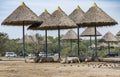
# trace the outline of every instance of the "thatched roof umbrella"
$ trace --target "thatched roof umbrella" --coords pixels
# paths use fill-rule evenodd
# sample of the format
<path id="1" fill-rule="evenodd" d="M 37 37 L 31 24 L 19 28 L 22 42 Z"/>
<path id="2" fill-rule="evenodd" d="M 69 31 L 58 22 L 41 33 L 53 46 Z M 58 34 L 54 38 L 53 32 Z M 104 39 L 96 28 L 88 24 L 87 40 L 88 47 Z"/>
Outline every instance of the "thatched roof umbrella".
<path id="1" fill-rule="evenodd" d="M 44 12 L 41 13 L 39 17 L 38 17 L 41 22 L 42 20 L 42 23 L 35 23 L 29 26 L 28 29 L 33 30 L 39 30 L 39 26 L 52 15 L 45 9 L 44 8 Z"/>
<path id="2" fill-rule="evenodd" d="M 91 45 L 91 37 L 94 37 L 95 35 L 95 31 L 94 27 L 87 27 L 81 34 L 82 37 L 90 37 L 90 47 Z M 101 36 L 101 33 L 97 31 L 96 37 L 97 36 Z M 90 48 L 91 50 L 91 47 Z"/>
<path id="3" fill-rule="evenodd" d="M 45 8 L 44 12 L 42 12 L 42 14 L 38 17 L 40 21 L 41 20 L 43 22 L 48 19 L 51 15 Z M 28 27 L 28 29 L 35 30 L 39 30 L 39 26 L 43 23 L 39 24 L 41 23 L 36 23 L 32 24 L 32 25 Z M 48 49 L 47 44 L 48 40 L 47 39 L 47 30 L 45 30 L 45 46 L 46 56 L 47 58 L 47 47 Z"/>
<path id="4" fill-rule="evenodd" d="M 70 29 L 69 29 L 67 33 L 62 37 L 62 40 L 74 40 L 78 39 L 77 36 L 76 32 L 74 30 Z"/>
<path id="5" fill-rule="evenodd" d="M 120 31 L 115 35 L 120 36 Z"/>
<path id="6" fill-rule="evenodd" d="M 77 40 L 78 39 L 77 36 L 76 32 L 73 30 L 72 29 L 68 30 L 68 31 L 62 38 L 62 40 L 70 40 L 71 44 L 71 53 L 72 51 L 72 42 L 73 40 Z"/>
<path id="7" fill-rule="evenodd" d="M 110 43 L 110 47 L 112 47 L 110 48 L 119 47 L 119 45 L 114 43 Z"/>
<path id="8" fill-rule="evenodd" d="M 58 9 L 53 12 L 51 17 L 49 18 L 44 22 L 43 21 L 43 25 L 42 23 L 40 27 L 39 28 L 39 29 L 44 30 L 58 30 L 58 50 L 59 56 L 58 60 L 60 60 L 60 29 L 63 29 L 74 28 L 78 26 L 64 13 L 60 7 L 58 7 Z"/>
<path id="9" fill-rule="evenodd" d="M 33 44 L 37 44 L 38 42 L 38 40 L 35 35 L 31 36 L 32 35 L 26 35 L 24 36 L 25 44 L 25 48 L 26 50 L 28 46 L 26 45 Z M 23 44 L 23 38 L 22 38 L 16 42 L 19 44 Z"/>
<path id="10" fill-rule="evenodd" d="M 93 37 L 95 36 L 95 32 L 94 27 L 87 27 L 81 34 L 80 36 L 85 37 L 89 36 L 88 37 L 90 36 Z M 99 36 L 103 35 L 99 32 L 97 31 L 96 31 L 96 35 Z"/>
<path id="11" fill-rule="evenodd" d="M 98 47 L 107 47 L 108 45 L 107 44 L 103 42 L 104 43 L 99 44 Z"/>
<path id="12" fill-rule="evenodd" d="M 78 6 L 77 7 L 74 11 L 73 9 L 73 11 L 69 16 L 78 26 L 81 20 L 85 14 L 83 10 Z M 79 53 L 80 49 L 79 42 L 80 42 L 79 37 L 79 27 L 77 27 L 77 31 L 78 41 L 78 56 L 80 56 L 80 51 Z"/>
<path id="13" fill-rule="evenodd" d="M 22 2 L 22 3 L 16 10 L 12 12 L 13 13 L 9 15 L 2 23 L 2 25 L 6 25 L 11 26 L 9 25 L 14 26 L 23 26 L 23 54 L 24 56 L 25 46 L 24 41 L 25 43 L 24 38 L 24 26 L 26 26 L 32 24 L 34 22 L 38 21 L 38 17 L 37 16 L 30 8 L 26 6 L 24 2 Z"/>
<path id="14" fill-rule="evenodd" d="M 81 26 L 86 27 L 84 26 L 91 27 L 95 27 L 95 52 L 96 50 L 95 54 L 94 58 L 95 56 L 94 60 L 97 61 L 98 61 L 97 52 L 97 42 L 96 31 L 96 27 L 105 26 L 112 26 L 118 23 L 113 19 L 106 13 L 100 8 L 95 4 L 97 3 L 94 3 L 92 7 L 88 8 L 90 9 L 85 13 L 85 15 L 81 21 L 80 20 L 79 26 Z"/>
<path id="15" fill-rule="evenodd" d="M 29 35 L 25 35 L 25 43 L 30 44 L 28 43 L 33 43 L 38 42 L 37 38 L 34 36 Z M 23 44 L 23 38 L 18 41 L 17 42 L 17 43 L 22 44 Z"/>
<path id="16" fill-rule="evenodd" d="M 41 42 L 39 43 L 43 44 L 47 45 L 44 43 L 46 43 L 46 39 L 45 36 Z M 47 44 L 52 44 L 52 43 L 47 37 Z"/>
<path id="17" fill-rule="evenodd" d="M 108 53 L 110 53 L 110 42 L 117 42 L 118 40 L 111 32 L 107 32 L 102 38 L 101 41 L 109 42 L 108 43 Z"/>

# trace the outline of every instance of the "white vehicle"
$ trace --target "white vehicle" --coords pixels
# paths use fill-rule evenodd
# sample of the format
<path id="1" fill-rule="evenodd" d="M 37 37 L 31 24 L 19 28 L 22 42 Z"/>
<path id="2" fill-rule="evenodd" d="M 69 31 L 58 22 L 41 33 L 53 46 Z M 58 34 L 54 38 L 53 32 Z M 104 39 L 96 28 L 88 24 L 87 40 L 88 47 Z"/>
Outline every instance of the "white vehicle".
<path id="1" fill-rule="evenodd" d="M 55 53 L 54 56 L 59 56 L 59 54 L 57 53 Z"/>
<path id="2" fill-rule="evenodd" d="M 16 56 L 18 55 L 13 52 L 6 52 L 5 56 L 8 57 L 18 57 Z"/>
<path id="3" fill-rule="evenodd" d="M 40 52 L 39 55 L 40 56 L 44 57 L 45 56 L 45 52 Z"/>
<path id="4" fill-rule="evenodd" d="M 27 55 L 29 56 L 27 57 L 34 57 L 36 55 L 32 53 L 31 53 Z"/>

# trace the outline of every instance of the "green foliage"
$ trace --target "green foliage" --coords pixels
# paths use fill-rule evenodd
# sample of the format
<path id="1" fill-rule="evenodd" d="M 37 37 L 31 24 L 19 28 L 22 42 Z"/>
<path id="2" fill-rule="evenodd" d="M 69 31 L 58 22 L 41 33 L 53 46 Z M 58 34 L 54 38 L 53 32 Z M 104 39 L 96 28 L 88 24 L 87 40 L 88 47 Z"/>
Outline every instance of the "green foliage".
<path id="1" fill-rule="evenodd" d="M 18 44 L 17 41 L 20 39 L 9 39 L 7 34 L 5 33 L 0 33 L 0 52 L 2 53 L 6 53 L 4 52 L 10 51 L 18 53 L 22 51 L 22 44 Z M 61 48 L 60 54 L 61 52 L 61 56 L 77 56 L 78 54 L 78 46 L 77 41 L 73 41 L 72 44 L 72 52 L 71 49 L 71 44 L 70 40 L 61 40 L 61 46 L 60 50 Z M 37 35 L 34 37 L 36 37 L 38 41 L 37 42 L 33 41 L 33 43 L 25 44 L 25 48 L 27 53 L 33 52 L 36 53 L 41 51 L 45 51 L 45 44 L 42 44 L 41 40 L 42 40 L 45 38 L 39 34 L 35 34 Z M 80 54 L 85 54 L 91 56 L 94 50 L 95 49 L 90 50 L 89 45 L 90 47 L 89 40 L 83 40 L 81 41 L 80 42 Z M 51 36 L 48 36 L 48 39 L 53 43 L 49 44 L 48 45 L 48 52 L 53 53 L 57 53 L 58 51 L 58 37 L 55 38 Z M 98 56 L 99 56 L 103 57 L 104 55 L 108 53 L 108 52 L 107 48 L 98 48 Z M 118 47 L 114 48 L 111 48 L 111 52 L 119 52 L 120 54 L 120 48 Z M 92 42 L 93 43 L 94 43 L 93 39 Z"/>
<path id="2" fill-rule="evenodd" d="M 107 50 L 102 50 L 98 51 L 98 56 L 102 57 L 106 56 L 104 55 L 107 54 Z"/>
<path id="3" fill-rule="evenodd" d="M 65 47 L 65 48 L 61 50 L 61 56 L 65 56 L 64 57 L 69 55 L 70 49 L 70 47 Z"/>
<path id="4" fill-rule="evenodd" d="M 5 44 L 7 50 L 6 51 L 12 52 L 10 51 L 15 52 L 17 53 L 21 51 L 21 45 L 19 44 L 17 44 L 18 39 L 9 39 L 11 40 L 7 40 Z"/>
<path id="5" fill-rule="evenodd" d="M 8 35 L 5 33 L 1 33 L 0 31 L 0 52 L 3 53 L 6 51 L 6 47 L 5 44 L 6 46 L 6 42 L 8 39 Z"/>

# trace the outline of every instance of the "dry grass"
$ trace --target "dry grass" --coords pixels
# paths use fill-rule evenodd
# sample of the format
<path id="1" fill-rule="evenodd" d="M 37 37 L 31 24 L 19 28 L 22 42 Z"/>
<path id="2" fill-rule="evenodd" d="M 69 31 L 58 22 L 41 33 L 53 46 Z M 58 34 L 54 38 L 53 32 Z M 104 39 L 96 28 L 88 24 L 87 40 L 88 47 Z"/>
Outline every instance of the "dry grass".
<path id="1" fill-rule="evenodd" d="M 120 64 L 110 63 L 105 63 L 99 62 L 101 63 L 97 62 L 96 63 L 94 62 L 84 63 L 76 64 L 68 64 L 52 63 L 26 63 L 23 61 L 0 61 L 0 77 L 120 77 Z"/>

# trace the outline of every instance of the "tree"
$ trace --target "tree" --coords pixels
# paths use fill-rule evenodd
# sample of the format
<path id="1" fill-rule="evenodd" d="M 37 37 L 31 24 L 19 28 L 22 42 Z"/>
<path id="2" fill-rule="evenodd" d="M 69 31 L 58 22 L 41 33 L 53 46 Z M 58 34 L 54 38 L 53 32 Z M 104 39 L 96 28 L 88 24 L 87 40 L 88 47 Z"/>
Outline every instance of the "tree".
<path id="1" fill-rule="evenodd" d="M 6 51 L 6 47 L 5 44 L 8 39 L 8 35 L 5 33 L 1 33 L 0 31 L 0 49 L 1 53 L 4 53 Z"/>
<path id="2" fill-rule="evenodd" d="M 21 45 L 16 42 L 20 39 L 10 39 L 8 40 L 7 40 L 5 44 L 6 50 L 6 51 L 18 53 L 21 52 Z"/>

